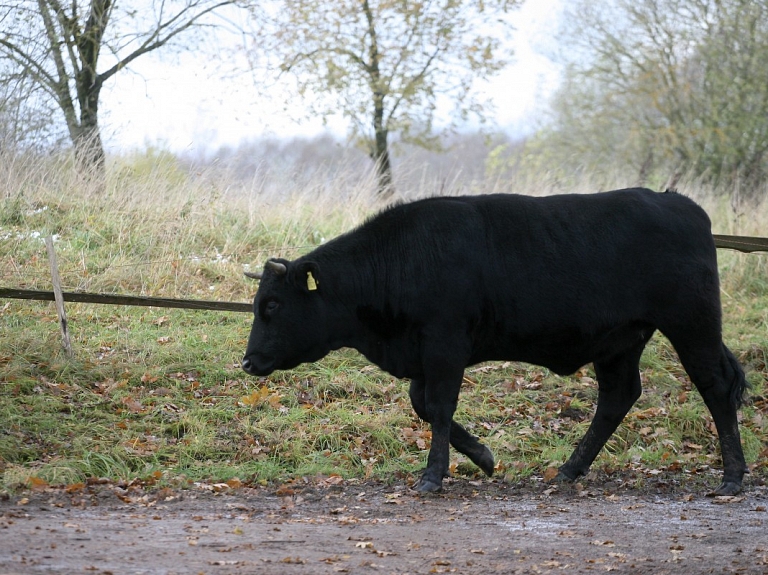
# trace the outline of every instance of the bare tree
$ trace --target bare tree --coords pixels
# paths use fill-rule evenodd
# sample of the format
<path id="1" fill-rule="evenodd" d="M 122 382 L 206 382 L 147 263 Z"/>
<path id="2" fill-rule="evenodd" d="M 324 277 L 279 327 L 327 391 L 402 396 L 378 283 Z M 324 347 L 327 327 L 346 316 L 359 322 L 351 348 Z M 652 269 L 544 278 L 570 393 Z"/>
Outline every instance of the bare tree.
<path id="1" fill-rule="evenodd" d="M 768 50 L 768 3 L 764 0 L 608 0 L 598 3 L 582 0 L 571 5 L 563 38 L 569 66 L 565 82 L 554 102 L 554 120 L 548 132 L 542 134 L 547 153 L 559 155 L 569 166 L 579 165 L 591 172 L 605 166 L 634 165 L 641 180 L 656 172 L 658 182 L 684 171 L 716 179 L 736 176 L 758 182 L 768 175 Z"/>
<path id="2" fill-rule="evenodd" d="M 0 72 L 0 154 L 21 152 L 33 149 L 45 149 L 61 143 L 61 129 L 57 127 L 51 110 L 41 104 L 40 89 L 27 77 L 8 69 Z M 8 63 L 0 61 L 0 70 Z"/>
<path id="3" fill-rule="evenodd" d="M 123 6 L 119 0 L 72 0 L 68 5 L 56 0 L 16 0 L 0 5 L 0 20 L 3 30 L 0 34 L 0 56 L 7 65 L 2 69 L 41 88 L 63 115 L 78 163 L 82 167 L 103 175 L 105 157 L 98 120 L 99 98 L 103 84 L 139 57 L 167 45 L 191 29 L 213 24 L 210 16 L 225 6 L 233 4 L 238 0 L 149 0 L 140 10 L 134 5 Z"/>
<path id="4" fill-rule="evenodd" d="M 266 56 L 270 70 L 295 79 L 299 94 L 306 97 L 311 114 L 326 118 L 339 112 L 350 121 L 350 136 L 367 151 L 376 164 L 380 193 L 388 194 L 392 187 L 392 169 L 389 146 L 390 137 L 396 133 L 400 141 L 429 148 L 437 146 L 441 130 L 436 130 L 436 115 L 441 101 L 453 104 L 451 120 L 443 127 L 449 129 L 459 120 L 472 114 L 484 118 L 484 102 L 474 96 L 471 89 L 474 81 L 487 78 L 502 69 L 511 53 L 504 41 L 511 28 L 503 15 L 520 4 L 521 0 L 430 0 L 415 2 L 400 0 L 283 0 L 259 12 L 258 45 L 255 51 L 256 57 Z"/>

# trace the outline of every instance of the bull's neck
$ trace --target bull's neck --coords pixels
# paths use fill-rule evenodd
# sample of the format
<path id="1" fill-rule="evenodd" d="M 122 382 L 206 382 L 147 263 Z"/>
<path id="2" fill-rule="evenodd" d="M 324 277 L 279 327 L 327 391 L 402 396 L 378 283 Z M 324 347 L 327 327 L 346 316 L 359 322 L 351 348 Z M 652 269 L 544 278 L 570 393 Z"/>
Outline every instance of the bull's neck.
<path id="1" fill-rule="evenodd" d="M 350 269 L 333 266 L 331 273 L 324 273 L 320 289 L 325 291 L 325 296 L 329 311 L 328 321 L 331 323 L 329 331 L 334 339 L 330 342 L 334 350 L 344 346 L 354 348 L 363 353 L 367 353 L 361 347 L 367 347 L 366 342 L 370 339 L 375 339 L 375 335 L 371 333 L 369 322 L 364 321 L 365 317 L 361 315 L 361 310 L 372 308 L 376 299 L 376 288 L 372 285 L 366 287 L 366 282 L 374 279 L 358 269 Z"/>

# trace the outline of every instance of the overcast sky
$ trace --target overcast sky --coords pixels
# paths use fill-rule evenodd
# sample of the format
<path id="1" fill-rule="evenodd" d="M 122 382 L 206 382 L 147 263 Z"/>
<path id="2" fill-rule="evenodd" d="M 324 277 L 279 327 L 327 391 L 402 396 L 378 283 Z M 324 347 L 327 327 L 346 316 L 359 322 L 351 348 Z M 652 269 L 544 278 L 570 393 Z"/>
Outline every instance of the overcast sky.
<path id="1" fill-rule="evenodd" d="M 332 120 L 325 129 L 319 120 L 298 122 L 283 111 L 285 96 L 276 94 L 273 100 L 258 95 L 253 88 L 253 79 L 245 73 L 230 79 L 220 79 L 221 62 L 204 59 L 190 51 L 162 60 L 151 54 L 138 59 L 129 70 L 120 73 L 103 88 L 101 103 L 101 123 L 107 149 L 114 152 L 122 152 L 154 145 L 176 152 L 214 150 L 223 145 L 235 145 L 241 141 L 267 135 L 290 136 L 302 135 L 313 136 L 327 128 L 343 137 L 347 127 L 342 119 Z M 497 109 L 492 121 L 501 128 L 517 134 L 531 127 L 559 80 L 559 69 L 544 54 L 557 29 L 561 0 L 529 0 L 513 16 L 515 61 L 484 88 L 492 95 Z M 235 50 L 227 55 L 232 59 L 239 58 Z"/>

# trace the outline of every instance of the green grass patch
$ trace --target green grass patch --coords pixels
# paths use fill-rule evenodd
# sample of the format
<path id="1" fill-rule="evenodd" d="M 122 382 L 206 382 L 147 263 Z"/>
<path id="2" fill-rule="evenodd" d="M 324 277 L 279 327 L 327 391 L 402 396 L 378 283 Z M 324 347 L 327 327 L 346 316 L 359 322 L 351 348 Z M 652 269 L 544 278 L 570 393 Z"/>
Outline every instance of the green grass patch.
<path id="1" fill-rule="evenodd" d="M 62 352 L 55 308 L 50 303 L 0 300 L 0 483 L 6 489 L 26 486 L 36 479 L 67 485 L 102 476 L 115 481 L 151 477 L 176 486 L 195 481 L 281 481 L 308 475 L 391 478 L 423 468 L 431 438 L 429 427 L 414 416 L 408 399 L 407 384 L 379 371 L 353 350 L 340 350 L 319 362 L 263 378 L 249 378 L 238 368 L 251 325 L 249 314 L 81 304 L 66 305 L 76 357 L 68 360 Z M 164 163 L 156 169 L 139 160 L 120 160 L 127 165 L 113 167 L 106 192 L 101 196 L 60 166 L 60 171 L 6 174 L 11 183 L 0 200 L 0 266 L 4 286 L 50 289 L 47 258 L 41 236 L 54 233 L 64 289 L 248 302 L 257 286 L 243 278 L 242 270 L 260 266 L 267 256 L 294 257 L 362 220 L 373 208 L 362 202 L 318 202 L 296 190 L 280 202 L 265 201 L 249 192 L 198 180 Z M 468 368 L 456 418 L 493 450 L 502 475 L 513 482 L 564 462 L 590 422 L 598 393 L 589 365 L 571 377 L 557 377 L 538 367 L 507 361 Z M 652 339 L 641 362 L 644 394 L 594 464 L 602 469 L 648 468 L 693 471 L 721 466 L 712 420 L 664 337 Z M 746 367 L 753 401 L 741 411 L 744 446 L 754 477 L 768 479 L 768 398 L 766 356 L 768 348 L 768 273 L 765 255 L 721 254 L 725 340 Z M 480 473 L 465 457 L 452 452 L 452 471 L 469 478 Z"/>

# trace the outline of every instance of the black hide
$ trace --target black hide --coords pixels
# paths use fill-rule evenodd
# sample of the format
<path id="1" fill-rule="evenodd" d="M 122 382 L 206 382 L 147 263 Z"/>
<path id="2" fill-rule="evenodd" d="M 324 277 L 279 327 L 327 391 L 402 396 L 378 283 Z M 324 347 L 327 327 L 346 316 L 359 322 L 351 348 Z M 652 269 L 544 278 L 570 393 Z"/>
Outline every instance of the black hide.
<path id="1" fill-rule="evenodd" d="M 537 197 L 502 195 L 432 198 L 391 207 L 355 229 L 293 261 L 275 260 L 285 265 L 266 268 L 253 304 L 255 317 L 242 368 L 252 375 L 262 375 L 320 359 L 331 350 L 350 346 L 395 377 L 411 378 L 411 399 L 417 415 L 432 424 L 433 439 L 426 470 L 417 488 L 423 491 L 437 491 L 448 468 L 448 444 L 452 444 L 490 475 L 495 467 L 490 451 L 452 419 L 465 366 L 488 360 L 516 360 L 544 366 L 559 374 L 569 374 L 593 362 L 599 386 L 598 409 L 589 429 L 561 470 L 559 478 L 567 481 L 586 473 L 595 457 L 641 393 L 638 362 L 645 345 L 656 329 L 668 337 L 712 414 L 718 430 L 726 474 L 717 494 L 738 493 L 746 469 L 735 415 L 746 385 L 742 369 L 721 340 L 721 311 L 715 247 L 706 213 L 691 200 L 676 193 L 631 189 L 588 195 Z"/>

